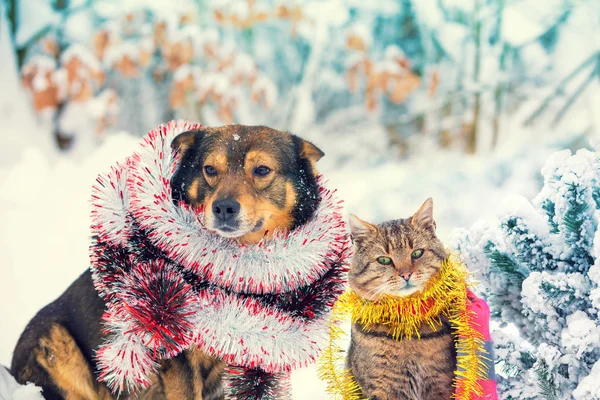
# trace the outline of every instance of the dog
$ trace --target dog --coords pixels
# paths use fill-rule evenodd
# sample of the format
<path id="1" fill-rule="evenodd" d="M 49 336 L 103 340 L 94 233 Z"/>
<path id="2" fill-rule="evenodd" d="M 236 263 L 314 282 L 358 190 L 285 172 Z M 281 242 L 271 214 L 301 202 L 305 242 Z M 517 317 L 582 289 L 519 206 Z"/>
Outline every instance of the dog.
<path id="1" fill-rule="evenodd" d="M 313 215 L 318 205 L 318 189 L 316 164 L 325 154 L 315 145 L 292 134 L 263 126 L 230 125 L 180 133 L 170 145 L 178 156 L 178 167 L 171 180 L 173 202 L 182 202 L 192 207 L 205 207 L 205 227 L 218 234 L 251 245 L 269 237 L 276 231 L 293 229 L 306 223 Z M 107 387 L 97 379 L 99 371 L 95 362 L 95 351 L 103 341 L 102 320 L 105 304 L 94 289 L 90 271 L 86 270 L 60 297 L 39 311 L 26 327 L 17 343 L 12 359 L 11 372 L 20 383 L 32 382 L 43 389 L 45 399 L 85 400 L 92 399 L 114 399 Z M 139 394 L 137 398 L 162 400 L 181 399 L 223 399 L 223 390 L 221 380 L 225 366 L 223 362 L 196 349 L 186 351 L 171 359 L 162 362 L 151 387 Z"/>

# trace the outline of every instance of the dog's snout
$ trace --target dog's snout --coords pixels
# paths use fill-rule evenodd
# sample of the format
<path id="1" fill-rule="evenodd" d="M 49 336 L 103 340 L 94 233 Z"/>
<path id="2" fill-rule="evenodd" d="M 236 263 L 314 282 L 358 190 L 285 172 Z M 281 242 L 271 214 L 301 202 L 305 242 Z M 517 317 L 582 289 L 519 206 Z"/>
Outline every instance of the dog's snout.
<path id="1" fill-rule="evenodd" d="M 240 203 L 234 200 L 230 199 L 226 199 L 222 200 L 218 200 L 213 203 L 212 210 L 214 215 L 217 220 L 224 222 L 229 222 L 233 220 L 238 216 L 240 209 Z"/>

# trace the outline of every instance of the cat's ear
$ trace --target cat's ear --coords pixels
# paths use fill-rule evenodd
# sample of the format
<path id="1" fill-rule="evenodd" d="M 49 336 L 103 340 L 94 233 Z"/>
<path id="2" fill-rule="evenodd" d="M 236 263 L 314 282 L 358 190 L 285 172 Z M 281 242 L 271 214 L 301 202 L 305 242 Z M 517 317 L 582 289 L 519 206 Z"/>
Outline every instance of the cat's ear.
<path id="1" fill-rule="evenodd" d="M 349 223 L 352 236 L 356 239 L 362 238 L 376 231 L 376 227 L 368 222 L 362 220 L 356 216 L 350 213 L 349 219 Z"/>
<path id="2" fill-rule="evenodd" d="M 421 206 L 417 212 L 411 217 L 411 223 L 413 226 L 429 230 L 435 232 L 436 226 L 433 216 L 433 202 L 432 198 L 428 198 Z"/>

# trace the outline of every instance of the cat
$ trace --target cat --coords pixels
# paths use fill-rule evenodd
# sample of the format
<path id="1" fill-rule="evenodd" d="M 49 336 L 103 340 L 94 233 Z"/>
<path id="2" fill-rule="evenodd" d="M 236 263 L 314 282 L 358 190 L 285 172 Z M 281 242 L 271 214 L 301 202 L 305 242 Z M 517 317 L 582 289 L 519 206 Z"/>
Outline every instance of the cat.
<path id="1" fill-rule="evenodd" d="M 444 323 L 441 328 L 433 329 L 426 323 L 419 328 L 420 338 L 415 337 L 396 340 L 389 334 L 389 326 L 376 325 L 367 331 L 357 323 L 353 323 L 351 333 L 351 342 L 346 365 L 361 388 L 363 397 L 373 400 L 449 400 L 453 393 L 453 382 L 456 365 L 456 354 L 453 334 L 448 324 Z M 360 298 L 375 301 L 383 295 L 408 296 L 423 290 L 427 282 L 438 272 L 448 255 L 446 249 L 436 235 L 436 226 L 433 216 L 433 201 L 429 197 L 411 218 L 390 221 L 375 225 L 366 222 L 353 215 L 350 216 L 350 227 L 355 247 L 355 252 L 349 275 L 349 286 Z"/>

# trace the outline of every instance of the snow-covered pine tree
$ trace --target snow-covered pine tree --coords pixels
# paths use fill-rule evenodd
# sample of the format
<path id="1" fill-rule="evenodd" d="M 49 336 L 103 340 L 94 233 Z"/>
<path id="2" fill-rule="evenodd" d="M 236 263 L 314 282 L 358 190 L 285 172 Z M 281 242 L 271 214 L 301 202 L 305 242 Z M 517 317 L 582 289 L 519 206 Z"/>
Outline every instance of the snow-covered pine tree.
<path id="1" fill-rule="evenodd" d="M 600 172 L 600 152 L 581 149 L 574 155 L 568 150 L 552 154 L 542 171 L 544 186 L 531 203 L 522 197 L 508 198 L 495 220 L 478 222 L 470 228 L 456 231 L 453 236 L 453 246 L 458 249 L 471 269 L 479 270 L 479 278 L 487 295 L 493 318 L 502 325 L 514 324 L 519 329 L 519 335 L 510 335 L 504 329 L 495 333 L 496 358 L 503 376 L 498 376 L 499 390 L 503 399 L 568 399 L 585 400 L 600 399 Z"/>

